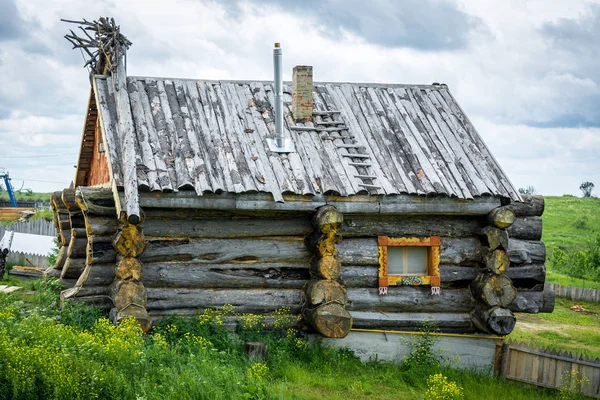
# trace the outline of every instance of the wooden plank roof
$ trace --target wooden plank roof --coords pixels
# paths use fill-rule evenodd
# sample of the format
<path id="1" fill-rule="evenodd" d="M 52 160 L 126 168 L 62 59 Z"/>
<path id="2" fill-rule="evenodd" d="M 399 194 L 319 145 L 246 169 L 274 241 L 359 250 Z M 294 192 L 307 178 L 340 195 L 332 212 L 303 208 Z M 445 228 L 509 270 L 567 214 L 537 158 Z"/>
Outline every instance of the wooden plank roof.
<path id="1" fill-rule="evenodd" d="M 520 196 L 445 85 L 394 85 L 343 83 L 314 83 L 314 121 L 296 125 L 291 116 L 291 88 L 289 82 L 284 85 L 285 136 L 293 141 L 297 152 L 286 154 L 271 153 L 265 139 L 274 135 L 272 82 L 216 81 L 139 77 L 127 77 L 127 85 L 136 137 L 137 182 L 140 190 L 161 191 L 195 190 L 197 194 L 226 192 L 231 193 L 266 192 L 281 202 L 284 194 L 312 195 L 329 194 L 344 196 L 359 194 L 391 195 L 395 194 L 440 195 L 468 199 L 484 196 L 495 196 L 521 201 Z M 121 143 L 116 127 L 117 118 L 112 77 L 95 76 L 94 87 L 114 180 L 118 187 L 123 183 Z"/>

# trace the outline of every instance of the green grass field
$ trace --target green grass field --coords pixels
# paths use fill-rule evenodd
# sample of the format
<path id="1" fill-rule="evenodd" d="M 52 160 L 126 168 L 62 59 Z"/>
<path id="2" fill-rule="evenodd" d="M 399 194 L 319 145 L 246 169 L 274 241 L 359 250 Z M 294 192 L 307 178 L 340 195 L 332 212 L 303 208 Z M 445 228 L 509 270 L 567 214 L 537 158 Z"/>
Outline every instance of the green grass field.
<path id="1" fill-rule="evenodd" d="M 567 196 L 558 197 L 549 196 L 545 198 L 545 208 L 543 216 L 543 235 L 542 239 L 549 250 L 558 247 L 564 250 L 577 250 L 589 245 L 596 235 L 600 234 L 600 198 L 580 198 Z"/>
<path id="2" fill-rule="evenodd" d="M 553 313 L 547 314 L 518 314 L 516 327 L 513 332 L 509 335 L 509 339 L 525 342 L 530 345 L 547 347 L 585 355 L 592 357 L 600 357 L 600 304 L 569 300 L 562 298 L 556 298 L 556 305 Z M 574 305 L 579 305 L 591 313 L 584 313 L 571 310 Z"/>

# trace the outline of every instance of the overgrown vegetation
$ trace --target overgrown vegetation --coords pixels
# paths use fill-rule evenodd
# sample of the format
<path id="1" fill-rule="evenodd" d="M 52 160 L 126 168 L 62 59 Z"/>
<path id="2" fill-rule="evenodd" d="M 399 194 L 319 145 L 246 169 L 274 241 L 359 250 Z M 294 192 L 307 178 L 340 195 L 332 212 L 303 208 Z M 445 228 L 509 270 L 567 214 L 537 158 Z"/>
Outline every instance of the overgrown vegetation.
<path id="1" fill-rule="evenodd" d="M 317 344 L 309 346 L 306 339 L 295 330 L 297 319 L 284 309 L 269 318 L 252 315 L 236 316 L 232 307 L 225 307 L 218 311 L 207 311 L 197 317 L 175 317 L 160 321 L 149 335 L 144 336 L 135 322 L 128 319 L 116 328 L 94 308 L 79 304 L 71 304 L 59 311 L 56 280 L 36 281 L 34 295 L 0 295 L 0 398 L 23 399 L 43 398 L 48 399 L 279 399 L 413 399 L 417 398 L 446 399 L 458 398 L 479 399 L 484 392 L 489 399 L 555 399 L 558 393 L 509 383 L 484 375 L 442 367 L 432 349 L 432 335 L 417 336 L 411 355 L 404 363 L 380 362 L 363 363 L 347 350 L 330 348 Z M 243 351 L 243 342 L 258 339 L 268 344 L 269 357 L 266 361 L 246 358 Z M 237 334 L 232 334 L 228 329 L 234 318 L 239 320 Z"/>

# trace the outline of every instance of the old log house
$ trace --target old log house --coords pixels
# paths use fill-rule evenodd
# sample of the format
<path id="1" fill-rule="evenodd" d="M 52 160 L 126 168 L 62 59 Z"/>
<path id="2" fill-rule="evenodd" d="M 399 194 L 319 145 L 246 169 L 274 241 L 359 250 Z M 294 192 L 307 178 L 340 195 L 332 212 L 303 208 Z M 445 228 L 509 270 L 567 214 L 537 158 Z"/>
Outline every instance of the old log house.
<path id="1" fill-rule="evenodd" d="M 61 247 L 59 259 L 53 270 L 69 288 L 62 293 L 62 300 L 82 300 L 106 308 L 114 322 L 134 315 L 146 330 L 155 319 L 174 314 L 190 315 L 231 303 L 237 312 L 266 314 L 284 306 L 301 316 L 306 328 L 332 338 L 343 338 L 352 330 L 415 330 L 427 319 L 433 319 L 442 332 L 478 332 L 504 336 L 513 330 L 516 313 L 552 312 L 554 297 L 545 280 L 545 248 L 541 240 L 542 196 L 520 196 L 445 84 L 419 85 L 342 83 L 315 83 L 311 66 L 294 67 L 292 82 L 243 81 L 218 81 L 127 76 L 122 53 L 101 73 L 93 74 L 74 189 L 53 193 L 52 204 Z"/>

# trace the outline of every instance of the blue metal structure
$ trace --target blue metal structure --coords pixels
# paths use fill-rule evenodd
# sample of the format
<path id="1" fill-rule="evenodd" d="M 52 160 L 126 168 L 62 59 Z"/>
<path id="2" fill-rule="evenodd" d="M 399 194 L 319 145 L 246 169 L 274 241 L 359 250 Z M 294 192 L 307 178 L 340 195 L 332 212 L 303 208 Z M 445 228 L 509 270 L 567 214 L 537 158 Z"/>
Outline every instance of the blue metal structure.
<path id="1" fill-rule="evenodd" d="M 17 203 L 12 186 L 10 182 L 9 173 L 2 168 L 0 168 L 0 178 L 4 179 L 5 184 L 9 197 L 12 207 L 16 208 L 17 207 Z"/>

